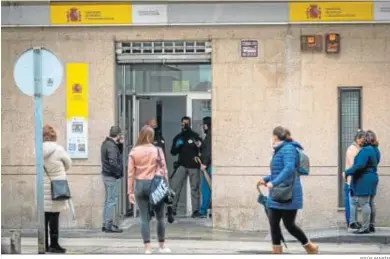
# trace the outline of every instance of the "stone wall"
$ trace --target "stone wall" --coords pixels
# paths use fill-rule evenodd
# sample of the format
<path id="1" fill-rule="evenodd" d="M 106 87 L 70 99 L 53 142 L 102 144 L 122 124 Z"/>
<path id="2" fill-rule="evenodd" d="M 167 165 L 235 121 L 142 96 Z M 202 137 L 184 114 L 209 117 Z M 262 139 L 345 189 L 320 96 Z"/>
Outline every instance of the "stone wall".
<path id="1" fill-rule="evenodd" d="M 303 177 L 304 195 L 304 210 L 299 215 L 300 223 L 309 228 L 332 227 L 344 224 L 344 213 L 338 210 L 338 106 L 337 86 L 363 86 L 363 128 L 372 129 L 377 132 L 383 157 L 380 170 L 381 179 L 377 200 L 379 225 L 390 225 L 390 212 L 387 205 L 390 179 L 389 161 L 390 141 L 386 138 L 390 125 L 389 109 L 390 91 L 387 75 L 390 71 L 390 26 L 385 25 L 323 26 L 266 27 L 258 30 L 254 28 L 243 35 L 239 29 L 232 34 L 233 38 L 219 38 L 214 40 L 213 73 L 213 117 L 214 171 L 213 186 L 214 226 L 222 228 L 253 230 L 268 228 L 263 210 L 256 202 L 255 182 L 263 175 L 268 174 L 271 154 L 270 141 L 272 129 L 279 124 L 290 128 L 294 138 L 301 142 L 311 157 L 312 169 L 311 177 Z M 335 31 L 341 34 L 341 54 L 332 56 L 321 53 L 300 53 L 300 34 L 323 34 Z M 240 58 L 239 51 L 241 37 L 260 40 L 259 51 L 260 57 L 256 59 Z"/>
<path id="2" fill-rule="evenodd" d="M 294 137 L 301 142 L 310 155 L 312 163 L 312 175 L 303 179 L 305 193 L 304 210 L 298 215 L 301 222 L 306 228 L 335 226 L 343 222 L 343 213 L 337 210 L 338 185 L 337 181 L 338 149 L 337 86 L 363 86 L 363 127 L 372 129 L 377 132 L 383 157 L 380 170 L 381 182 L 377 199 L 378 225 L 390 225 L 390 209 L 386 205 L 390 182 L 390 142 L 386 137 L 390 129 L 390 94 L 387 75 L 390 70 L 390 25 L 314 25 L 298 26 L 278 26 L 202 27 L 198 29 L 190 27 L 150 28 L 3 28 L 2 37 L 2 228 L 31 228 L 35 226 L 35 185 L 33 119 L 33 100 L 21 94 L 14 85 L 12 73 L 13 65 L 19 55 L 26 49 L 33 46 L 47 47 L 56 53 L 64 64 L 71 62 L 88 62 L 90 71 L 89 104 L 89 159 L 85 161 L 75 161 L 69 175 L 78 221 L 72 222 L 65 213 L 61 223 L 63 227 L 100 227 L 104 191 L 101 181 L 99 155 L 100 145 L 109 128 L 114 122 L 115 101 L 114 96 L 114 42 L 122 40 L 161 40 L 208 39 L 213 41 L 213 153 L 214 163 L 213 197 L 214 227 L 221 228 L 248 230 L 268 229 L 263 210 L 256 202 L 255 184 L 261 175 L 267 174 L 270 156 L 270 136 L 273 127 L 279 124 L 289 127 Z M 341 33 L 341 54 L 329 57 L 324 53 L 300 53 L 299 38 L 301 34 L 324 34 L 330 32 Z M 65 118 L 65 85 L 63 84 L 53 95 L 44 99 L 44 123 L 53 124 L 59 131 L 59 143 L 65 144 L 66 123 Z M 259 58 L 240 58 L 240 39 L 259 39 Z"/>

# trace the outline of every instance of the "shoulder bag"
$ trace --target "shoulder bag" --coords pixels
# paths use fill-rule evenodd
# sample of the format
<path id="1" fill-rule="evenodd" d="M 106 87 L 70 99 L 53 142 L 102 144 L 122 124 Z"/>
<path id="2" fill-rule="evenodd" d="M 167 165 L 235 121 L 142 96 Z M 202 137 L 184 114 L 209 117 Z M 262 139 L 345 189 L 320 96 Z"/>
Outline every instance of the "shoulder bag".
<path id="1" fill-rule="evenodd" d="M 269 194 L 271 199 L 276 202 L 281 203 L 288 203 L 292 202 L 293 198 L 293 192 L 297 171 L 295 170 L 293 174 L 293 179 L 291 183 L 290 184 L 282 183 L 276 186 L 272 187 Z M 273 155 L 276 155 L 276 151 L 275 154 Z"/>
<path id="2" fill-rule="evenodd" d="M 273 201 L 280 203 L 288 203 L 292 202 L 293 196 L 293 192 L 296 175 L 296 171 L 294 171 L 292 183 L 288 184 L 282 183 L 276 186 L 273 186 L 270 191 L 270 196 Z"/>
<path id="3" fill-rule="evenodd" d="M 67 200 L 71 198 L 70 190 L 69 188 L 68 181 L 66 180 L 51 180 L 50 176 L 49 176 L 48 172 L 44 166 L 44 170 L 49 178 L 51 183 L 51 199 L 56 201 Z"/>
<path id="4" fill-rule="evenodd" d="M 157 149 L 157 153 L 156 170 L 154 177 L 152 179 L 149 194 L 149 201 L 150 205 L 155 206 L 157 206 L 165 201 L 169 194 L 169 186 L 168 182 L 164 176 L 159 172 L 161 172 L 163 167 L 162 164 L 160 152 L 158 148 L 155 149 Z"/>

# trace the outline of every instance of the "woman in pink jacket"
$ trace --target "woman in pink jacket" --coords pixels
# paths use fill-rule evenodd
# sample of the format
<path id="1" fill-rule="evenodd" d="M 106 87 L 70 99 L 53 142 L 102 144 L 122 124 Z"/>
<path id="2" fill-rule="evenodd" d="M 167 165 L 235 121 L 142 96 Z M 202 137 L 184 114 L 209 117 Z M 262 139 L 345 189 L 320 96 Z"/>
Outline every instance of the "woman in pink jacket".
<path id="1" fill-rule="evenodd" d="M 152 180 L 155 174 L 160 174 L 168 179 L 167 176 L 167 167 L 163 151 L 159 148 L 153 145 L 154 135 L 154 129 L 147 125 L 141 129 L 135 147 L 130 151 L 128 162 L 128 192 L 130 202 L 134 204 L 136 202 L 140 210 L 141 228 L 141 233 L 145 246 L 145 253 L 149 254 L 153 252 L 150 243 L 150 216 L 149 193 Z M 157 233 L 159 244 L 159 253 L 170 253 L 170 249 L 165 246 L 165 242 L 164 203 L 154 207 L 154 209 L 157 221 Z"/>

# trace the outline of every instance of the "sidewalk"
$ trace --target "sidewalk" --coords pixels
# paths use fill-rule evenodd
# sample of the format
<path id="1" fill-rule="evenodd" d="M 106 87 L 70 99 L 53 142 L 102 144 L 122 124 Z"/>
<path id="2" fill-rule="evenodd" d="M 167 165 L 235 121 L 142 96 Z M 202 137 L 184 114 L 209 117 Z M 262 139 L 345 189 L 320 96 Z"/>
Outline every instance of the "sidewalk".
<path id="1" fill-rule="evenodd" d="M 176 254 L 265 254 L 269 254 L 271 250 L 271 246 L 270 242 L 252 242 L 230 241 L 212 241 L 190 240 L 167 240 L 167 246 Z M 134 254 L 143 253 L 143 244 L 141 240 L 113 238 L 61 238 L 60 242 L 63 247 L 67 248 L 69 254 Z M 390 254 L 390 246 L 381 244 L 343 244 L 319 243 L 321 254 Z M 37 238 L 22 238 L 22 254 L 37 254 Z M 285 252 L 291 254 L 305 254 L 303 249 L 298 243 L 288 243 L 288 249 L 285 249 Z M 152 244 L 154 250 L 157 250 L 157 243 L 155 240 Z"/>
<path id="2" fill-rule="evenodd" d="M 167 233 L 167 239 L 176 240 L 180 240 L 184 239 L 189 240 L 235 241 L 247 241 L 258 242 L 265 241 L 267 242 L 272 240 L 268 231 L 257 232 L 243 231 L 235 231 L 215 229 L 212 228 L 211 220 L 203 219 L 179 218 L 172 224 L 166 223 Z M 364 235 L 356 235 L 352 233 L 348 233 L 345 228 L 329 228 L 327 229 L 304 229 L 307 235 L 314 241 L 328 243 L 385 243 L 390 244 L 390 228 L 377 228 L 377 232 Z M 104 233 L 99 229 L 60 229 L 61 237 L 66 238 L 105 238 L 109 237 L 123 239 L 140 239 L 139 228 L 139 219 L 127 218 L 120 226 L 124 231 L 119 234 L 110 234 Z M 22 229 L 22 237 L 36 237 L 36 229 Z M 290 242 L 297 242 L 283 227 L 282 229 L 286 240 Z M 10 230 L 6 229 L 2 229 L 2 236 L 10 236 Z M 155 230 L 156 225 L 156 221 L 152 220 L 150 229 Z M 155 231 L 152 231 L 152 238 L 156 238 Z"/>
<path id="3" fill-rule="evenodd" d="M 208 254 L 213 253 L 240 254 L 265 254 L 270 253 L 271 246 L 269 232 L 246 232 L 215 230 L 211 228 L 211 221 L 206 219 L 193 219 L 183 218 L 172 224 L 167 224 L 166 234 L 167 245 L 175 253 L 181 254 L 196 253 Z M 103 233 L 100 229 L 78 230 L 74 229 L 60 230 L 61 244 L 68 249 L 69 253 L 91 254 L 126 254 L 143 253 L 143 246 L 139 231 L 139 219 L 129 219 L 120 224 L 125 232 L 118 234 Z M 367 235 L 356 235 L 349 233 L 344 229 L 306 230 L 307 235 L 314 241 L 320 244 L 322 254 L 390 254 L 390 228 L 378 228 L 378 232 Z M 22 253 L 37 253 L 37 245 L 36 230 L 22 230 Z M 291 254 L 304 253 L 303 248 L 288 233 L 284 233 L 288 248 L 286 252 Z M 156 222 L 152 220 L 151 229 L 151 239 L 156 241 Z M 2 237 L 10 236 L 10 230 L 2 230 Z M 158 243 L 152 241 L 155 249 Z"/>

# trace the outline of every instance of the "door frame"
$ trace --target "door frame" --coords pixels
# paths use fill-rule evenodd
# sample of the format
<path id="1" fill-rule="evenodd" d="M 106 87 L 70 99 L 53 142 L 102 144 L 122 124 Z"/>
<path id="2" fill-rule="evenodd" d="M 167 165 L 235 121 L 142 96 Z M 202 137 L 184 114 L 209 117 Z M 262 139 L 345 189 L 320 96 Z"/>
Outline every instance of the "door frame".
<path id="1" fill-rule="evenodd" d="M 170 93 L 164 92 L 160 93 L 141 93 L 133 95 L 134 118 L 132 128 L 133 126 L 133 143 L 135 143 L 138 137 L 139 131 L 140 122 L 139 113 L 139 101 L 143 97 L 147 97 L 180 96 L 186 96 L 186 116 L 192 117 L 193 113 L 192 100 L 212 100 L 211 92 L 179 92 L 175 93 L 175 92 Z M 189 218 L 192 214 L 191 193 L 190 182 L 188 177 L 187 182 L 186 205 L 186 214 Z M 134 217 L 136 217 L 138 208 L 139 207 L 135 206 Z M 141 98 L 136 98 L 140 96 Z"/>
<path id="2" fill-rule="evenodd" d="M 189 116 L 192 120 L 193 116 L 193 100 L 210 100 L 212 101 L 211 97 L 212 97 L 210 92 L 203 92 L 199 93 L 195 92 L 194 93 L 190 93 L 187 95 L 186 106 L 187 106 L 186 111 L 187 116 Z M 189 218 L 192 214 L 191 194 L 191 189 L 189 177 L 187 179 L 187 190 L 186 197 L 187 195 L 186 202 L 186 213 Z"/>

